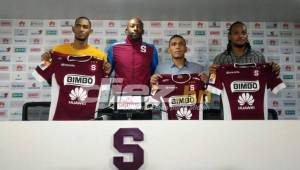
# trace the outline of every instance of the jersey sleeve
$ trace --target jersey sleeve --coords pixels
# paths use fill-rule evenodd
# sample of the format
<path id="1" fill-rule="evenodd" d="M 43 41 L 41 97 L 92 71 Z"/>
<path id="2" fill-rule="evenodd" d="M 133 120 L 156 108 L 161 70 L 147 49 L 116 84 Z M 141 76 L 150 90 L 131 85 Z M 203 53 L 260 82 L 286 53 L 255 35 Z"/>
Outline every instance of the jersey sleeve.
<path id="1" fill-rule="evenodd" d="M 285 88 L 286 88 L 286 86 L 282 80 L 281 80 L 280 76 L 276 74 L 276 73 L 272 71 L 272 68 L 270 64 L 266 64 L 266 67 L 267 71 L 266 69 L 268 79 L 267 80 L 267 86 L 272 92 L 272 93 L 276 94 L 281 90 Z"/>
<path id="2" fill-rule="evenodd" d="M 209 81 L 207 87 L 207 91 L 215 94 L 220 95 L 223 89 L 222 82 L 222 68 L 221 66 L 216 69 L 216 72 L 212 73 L 209 78 Z"/>
<path id="3" fill-rule="evenodd" d="M 35 69 L 32 74 L 35 79 L 40 82 L 44 82 L 45 81 L 49 83 L 50 82 L 51 82 L 52 75 L 54 74 L 57 63 L 55 59 L 53 59 L 52 63 L 47 67 L 42 64 L 38 65 Z"/>

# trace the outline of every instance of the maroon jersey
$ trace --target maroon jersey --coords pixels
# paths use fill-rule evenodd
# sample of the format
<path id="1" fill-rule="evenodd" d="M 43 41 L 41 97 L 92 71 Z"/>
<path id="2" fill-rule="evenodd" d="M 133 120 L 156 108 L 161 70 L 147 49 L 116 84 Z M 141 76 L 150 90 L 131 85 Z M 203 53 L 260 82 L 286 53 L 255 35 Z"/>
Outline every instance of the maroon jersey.
<path id="1" fill-rule="evenodd" d="M 279 76 L 274 74 L 272 71 L 272 67 L 268 64 L 232 64 L 230 65 L 223 65 L 217 68 L 216 73 L 210 74 L 209 84 L 207 90 L 211 92 L 222 96 L 222 100 L 224 113 L 224 119 L 231 120 L 260 120 L 267 119 L 267 89 L 271 89 L 274 94 L 275 94 L 286 86 L 282 81 Z"/>
<path id="2" fill-rule="evenodd" d="M 49 120 L 87 120 L 95 118 L 97 106 L 97 102 L 99 95 L 99 91 L 102 77 L 106 77 L 102 67 L 104 61 L 91 56 L 78 57 L 70 56 L 60 56 L 56 53 L 51 54 L 57 56 L 52 58 L 52 63 L 47 68 L 43 68 L 40 66 L 37 67 L 33 73 L 34 76 L 37 80 L 42 81 L 44 80 L 52 82 L 51 97 L 51 105 L 50 109 Z"/>
<path id="3" fill-rule="evenodd" d="M 202 112 L 203 104 L 202 100 L 203 94 L 202 92 L 205 90 L 204 83 L 202 82 L 197 74 L 179 74 L 179 75 L 161 74 L 162 78 L 159 79 L 159 89 L 157 93 L 152 97 L 161 101 L 163 105 L 163 111 L 164 111 L 162 115 L 163 119 L 176 120 L 196 120 L 203 119 Z"/>

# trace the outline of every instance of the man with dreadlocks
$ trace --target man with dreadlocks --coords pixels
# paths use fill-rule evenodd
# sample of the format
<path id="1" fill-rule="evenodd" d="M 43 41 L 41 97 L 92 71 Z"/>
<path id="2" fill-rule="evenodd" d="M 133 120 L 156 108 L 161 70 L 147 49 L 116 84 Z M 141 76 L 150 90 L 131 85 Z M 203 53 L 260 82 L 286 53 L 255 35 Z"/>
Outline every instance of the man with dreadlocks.
<path id="1" fill-rule="evenodd" d="M 250 44 L 248 40 L 248 37 L 246 25 L 243 22 L 237 21 L 232 24 L 231 25 L 228 32 L 228 42 L 227 49 L 223 52 L 215 57 L 213 63 L 210 67 L 209 72 L 211 74 L 215 72 L 217 67 L 221 65 L 228 64 L 240 63 L 241 64 L 250 63 L 254 63 L 261 64 L 266 63 L 265 56 L 264 58 L 263 54 L 257 51 L 252 49 Z M 272 67 L 272 72 L 273 72 L 277 75 L 279 75 L 280 70 L 280 66 L 276 63 L 271 62 L 273 63 L 270 63 Z M 215 95 L 212 95 L 212 103 L 214 101 L 218 102 L 220 98 Z M 211 105 L 211 108 L 215 106 Z"/>
<path id="2" fill-rule="evenodd" d="M 213 64 L 210 68 L 210 72 L 215 70 L 215 68 L 219 65 L 225 64 L 242 63 L 264 63 L 266 62 L 264 57 L 262 53 L 259 52 L 252 49 L 250 44 L 248 40 L 248 37 L 246 25 L 243 22 L 237 21 L 230 26 L 228 33 L 228 42 L 227 49 L 223 52 L 215 57 Z M 275 63 L 272 63 L 272 67 L 274 72 L 279 73 L 280 69 L 279 65 Z"/>

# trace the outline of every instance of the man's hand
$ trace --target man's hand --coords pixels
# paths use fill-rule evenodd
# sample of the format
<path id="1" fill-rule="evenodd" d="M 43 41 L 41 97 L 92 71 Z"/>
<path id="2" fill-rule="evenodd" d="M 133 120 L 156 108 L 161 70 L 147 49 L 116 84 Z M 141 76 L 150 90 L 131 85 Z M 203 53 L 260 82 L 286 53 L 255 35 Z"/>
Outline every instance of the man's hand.
<path id="1" fill-rule="evenodd" d="M 150 82 L 151 86 L 156 85 L 158 85 L 158 79 L 161 78 L 162 78 L 162 76 L 158 74 L 153 74 L 151 77 Z"/>
<path id="2" fill-rule="evenodd" d="M 208 81 L 208 75 L 204 72 L 200 72 L 202 73 L 199 73 L 200 78 L 202 82 L 207 83 Z"/>
<path id="3" fill-rule="evenodd" d="M 108 74 L 111 72 L 112 67 L 110 63 L 106 62 L 105 62 L 103 66 L 104 71 L 107 75 Z"/>
<path id="4" fill-rule="evenodd" d="M 209 75 L 216 72 L 217 67 L 221 66 L 217 64 L 212 64 L 209 68 Z"/>
<path id="5" fill-rule="evenodd" d="M 51 55 L 51 51 L 48 51 L 44 52 L 41 56 L 42 64 L 46 65 L 44 66 L 49 66 L 51 64 L 52 60 Z"/>
<path id="6" fill-rule="evenodd" d="M 273 72 L 277 75 L 279 75 L 280 71 L 280 67 L 279 64 L 272 62 L 270 64 L 272 68 L 272 72 Z"/>

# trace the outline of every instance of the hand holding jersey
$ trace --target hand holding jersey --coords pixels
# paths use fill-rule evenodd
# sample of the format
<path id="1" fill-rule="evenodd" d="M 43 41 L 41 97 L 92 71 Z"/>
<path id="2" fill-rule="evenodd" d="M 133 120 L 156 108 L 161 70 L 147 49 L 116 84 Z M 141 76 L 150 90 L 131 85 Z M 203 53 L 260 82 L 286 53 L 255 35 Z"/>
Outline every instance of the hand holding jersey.
<path id="1" fill-rule="evenodd" d="M 156 100 L 161 102 L 162 106 L 162 119 L 173 120 L 203 120 L 203 105 L 207 97 L 205 91 L 205 85 L 200 79 L 199 74 L 183 74 L 175 75 L 165 74 L 161 74 L 159 79 L 158 90 L 154 91 L 152 98 Z"/>
<path id="2" fill-rule="evenodd" d="M 62 54 L 56 53 L 52 53 L 52 63 L 48 67 L 44 67 L 38 66 L 33 73 L 33 75 L 37 80 L 41 82 L 43 81 L 52 82 L 51 87 L 51 105 L 50 109 L 49 120 L 87 120 L 94 119 L 96 115 L 96 111 L 98 106 L 97 102 L 100 95 L 99 91 L 102 79 L 106 76 L 102 68 L 104 61 L 99 59 L 92 56 L 82 56 L 78 57 L 74 56 L 66 56 Z"/>

